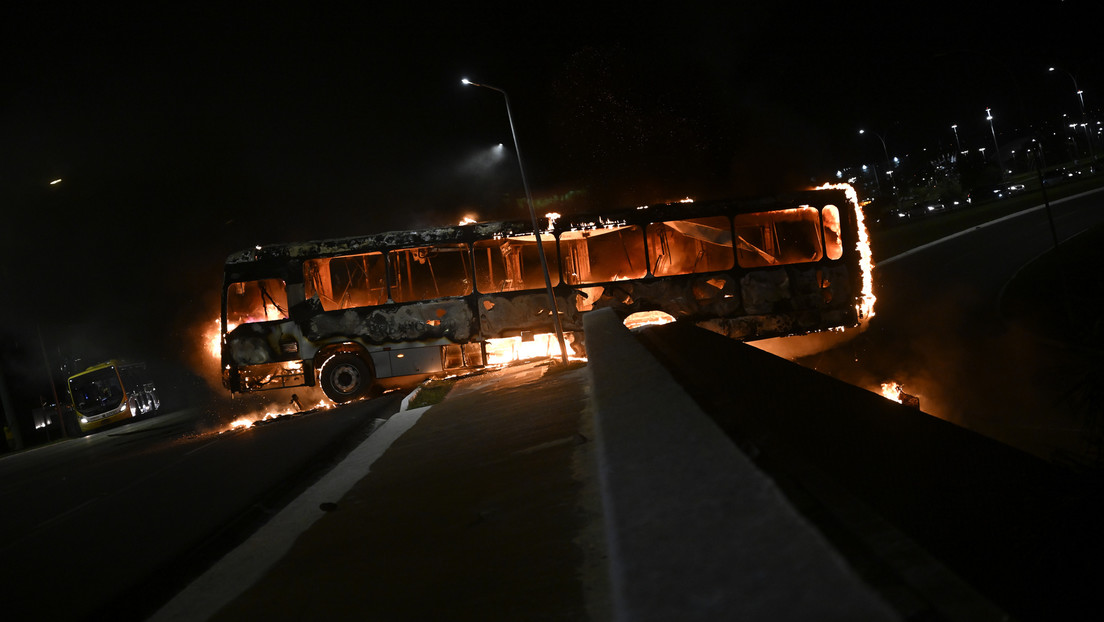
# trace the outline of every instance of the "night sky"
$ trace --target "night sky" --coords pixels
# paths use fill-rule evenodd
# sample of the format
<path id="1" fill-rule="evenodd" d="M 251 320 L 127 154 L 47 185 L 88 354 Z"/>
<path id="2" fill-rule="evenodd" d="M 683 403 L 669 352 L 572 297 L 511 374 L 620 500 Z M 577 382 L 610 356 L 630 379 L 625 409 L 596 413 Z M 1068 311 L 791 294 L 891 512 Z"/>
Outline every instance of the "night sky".
<path id="1" fill-rule="evenodd" d="M 481 220 L 524 216 L 515 203 L 523 194 L 501 94 L 460 84 L 462 76 L 505 89 L 509 95 L 534 198 L 575 197 L 560 210 L 632 205 L 680 198 L 761 195 L 827 181 L 832 170 L 884 157 L 877 139 L 857 136 L 859 127 L 883 135 L 892 154 L 950 149 L 954 122 L 964 144 L 983 146 L 990 136 L 983 110 L 991 106 L 1001 135 L 1046 117 L 1079 113 L 1070 78 L 1045 71 L 1053 63 L 1076 75 L 1090 109 L 1104 101 L 1095 3 L 1049 0 L 1030 3 L 676 3 L 653 9 L 556 3 L 541 11 L 512 3 L 381 9 L 375 2 L 241 3 L 212 10 L 195 3 L 144 3 L 128 9 L 38 2 L 1 10 L 0 27 L 4 64 L 0 109 L 0 187 L 3 302 L 0 351 L 10 383 L 39 383 L 39 329 L 49 350 L 90 358 L 113 355 L 185 360 L 193 349 L 194 326 L 217 316 L 221 264 L 227 254 L 245 246 L 448 224 L 473 211 Z M 494 160 L 488 150 L 506 143 L 509 158 Z"/>

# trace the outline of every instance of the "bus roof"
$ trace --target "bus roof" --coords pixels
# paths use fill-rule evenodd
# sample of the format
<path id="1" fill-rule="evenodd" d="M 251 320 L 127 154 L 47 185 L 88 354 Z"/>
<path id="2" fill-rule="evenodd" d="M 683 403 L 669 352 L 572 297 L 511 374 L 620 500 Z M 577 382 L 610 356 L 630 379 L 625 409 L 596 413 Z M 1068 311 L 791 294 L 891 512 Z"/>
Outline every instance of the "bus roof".
<path id="1" fill-rule="evenodd" d="M 143 366 L 143 363 L 125 361 L 120 359 L 110 359 L 106 361 L 92 365 L 81 371 L 71 375 L 70 379 L 86 374 L 111 367 L 123 368 L 128 367 Z"/>
<path id="2" fill-rule="evenodd" d="M 268 245 L 261 245 L 231 253 L 226 260 L 227 266 L 303 258 L 335 256 L 433 244 L 466 242 L 503 236 L 532 235 L 532 222 L 527 220 L 498 221 L 401 231 L 393 231 L 359 236 Z M 598 228 L 612 222 L 629 224 L 682 217 L 700 217 L 723 213 L 751 212 L 810 203 L 814 196 L 823 197 L 825 193 L 837 192 L 843 194 L 841 190 L 810 190 L 756 199 L 732 199 L 687 203 L 664 203 L 596 212 L 565 215 L 555 220 L 550 226 L 548 218 L 540 216 L 538 223 L 542 233 L 549 231 L 560 233 L 573 230 Z"/>

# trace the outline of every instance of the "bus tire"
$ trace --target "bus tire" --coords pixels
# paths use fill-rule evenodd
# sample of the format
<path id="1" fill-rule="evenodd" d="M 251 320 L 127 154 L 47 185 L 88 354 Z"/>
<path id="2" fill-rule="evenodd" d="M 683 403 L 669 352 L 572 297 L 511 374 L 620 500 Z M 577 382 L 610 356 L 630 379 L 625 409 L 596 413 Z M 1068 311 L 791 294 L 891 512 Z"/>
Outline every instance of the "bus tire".
<path id="1" fill-rule="evenodd" d="M 320 371 L 320 382 L 324 393 L 331 400 L 337 403 L 343 403 L 357 399 L 367 394 L 373 383 L 373 377 L 367 364 L 357 354 L 347 353 L 339 353 L 329 358 L 323 365 Z"/>

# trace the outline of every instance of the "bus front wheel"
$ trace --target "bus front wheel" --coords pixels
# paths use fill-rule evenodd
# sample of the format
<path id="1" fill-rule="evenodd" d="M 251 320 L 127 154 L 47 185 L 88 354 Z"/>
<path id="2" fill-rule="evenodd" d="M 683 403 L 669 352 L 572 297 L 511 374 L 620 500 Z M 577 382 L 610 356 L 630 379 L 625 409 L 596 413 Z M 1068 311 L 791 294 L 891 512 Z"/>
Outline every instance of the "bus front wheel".
<path id="1" fill-rule="evenodd" d="M 343 403 L 357 399 L 367 394 L 373 380 L 371 372 L 365 362 L 359 356 L 349 353 L 341 353 L 333 356 L 324 363 L 320 372 L 320 382 L 324 393 L 331 400 L 337 403 Z"/>

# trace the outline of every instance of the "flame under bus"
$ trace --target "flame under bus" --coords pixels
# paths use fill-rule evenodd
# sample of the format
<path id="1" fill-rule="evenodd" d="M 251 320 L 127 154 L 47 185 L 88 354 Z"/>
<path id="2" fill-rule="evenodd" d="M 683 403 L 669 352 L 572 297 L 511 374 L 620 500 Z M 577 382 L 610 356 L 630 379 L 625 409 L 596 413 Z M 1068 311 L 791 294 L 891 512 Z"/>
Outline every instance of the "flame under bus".
<path id="1" fill-rule="evenodd" d="M 259 247 L 232 254 L 226 262 L 222 298 L 222 358 L 224 386 L 236 392 L 320 384 L 327 396 L 339 403 L 362 396 L 374 381 L 485 365 L 489 341 L 552 333 L 554 328 L 532 226 L 519 221 L 476 224 Z M 569 347 L 582 349 L 582 313 L 610 307 L 624 318 L 638 312 L 661 312 L 744 341 L 858 325 L 864 298 L 861 212 L 848 188 L 818 190 L 768 200 L 659 205 L 544 221 L 541 238 Z"/>

